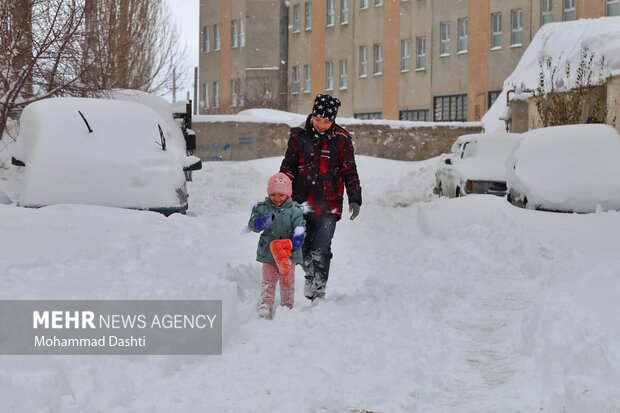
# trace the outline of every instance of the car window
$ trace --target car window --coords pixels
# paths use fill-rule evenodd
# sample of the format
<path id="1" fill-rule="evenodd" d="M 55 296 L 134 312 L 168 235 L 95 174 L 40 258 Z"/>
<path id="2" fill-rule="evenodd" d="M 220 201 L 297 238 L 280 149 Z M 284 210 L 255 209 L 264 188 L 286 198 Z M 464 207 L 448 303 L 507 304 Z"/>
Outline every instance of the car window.
<path id="1" fill-rule="evenodd" d="M 464 159 L 473 157 L 477 154 L 478 150 L 478 142 L 476 141 L 469 141 L 471 142 L 467 142 L 463 145 L 462 152 L 460 158 Z"/>

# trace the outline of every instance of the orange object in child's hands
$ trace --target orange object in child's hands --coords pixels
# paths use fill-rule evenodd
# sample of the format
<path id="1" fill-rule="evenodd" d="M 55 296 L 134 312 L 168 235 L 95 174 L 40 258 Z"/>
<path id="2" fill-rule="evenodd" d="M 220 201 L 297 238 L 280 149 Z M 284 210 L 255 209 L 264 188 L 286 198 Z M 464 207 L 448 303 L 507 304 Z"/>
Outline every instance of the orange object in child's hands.
<path id="1" fill-rule="evenodd" d="M 277 239 L 270 242 L 270 250 L 274 258 L 280 273 L 283 274 L 283 286 L 288 288 L 288 278 L 293 266 L 290 259 L 292 248 L 292 243 L 290 239 Z"/>

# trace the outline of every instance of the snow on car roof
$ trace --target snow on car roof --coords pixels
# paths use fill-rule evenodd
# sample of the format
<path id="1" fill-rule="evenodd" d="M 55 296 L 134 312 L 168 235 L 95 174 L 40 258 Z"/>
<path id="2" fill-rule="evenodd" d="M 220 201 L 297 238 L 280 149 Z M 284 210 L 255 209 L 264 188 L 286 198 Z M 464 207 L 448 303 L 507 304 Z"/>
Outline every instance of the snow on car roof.
<path id="1" fill-rule="evenodd" d="M 180 204 L 175 190 L 184 184 L 183 170 L 185 154 L 174 145 L 167 145 L 167 151 L 161 150 L 158 124 L 162 128 L 165 137 L 170 137 L 172 132 L 159 115 L 149 108 L 139 103 L 100 99 L 74 98 L 52 98 L 35 102 L 25 108 L 20 119 L 21 127 L 13 157 L 25 163 L 26 167 L 18 169 L 22 183 L 18 204 L 26 206 L 39 206 L 57 203 L 78 203 L 139 208 L 175 207 Z M 94 132 L 90 133 L 78 110 L 82 112 Z"/>
<path id="2" fill-rule="evenodd" d="M 459 157 L 453 160 L 453 167 L 466 179 L 496 181 L 506 181 L 506 159 L 510 155 L 521 138 L 521 134 L 497 133 L 499 134 L 483 134 L 465 135 L 458 138 L 457 142 L 467 145 L 462 153 L 463 157 Z"/>
<path id="3" fill-rule="evenodd" d="M 599 204 L 605 209 L 620 209 L 620 136 L 611 126 L 600 124 L 560 126 L 536 129 L 523 134 L 524 138 L 509 160 L 508 177 L 509 186 L 526 195 L 529 203 L 543 206 L 548 209 L 567 210 L 579 212 L 594 212 Z"/>

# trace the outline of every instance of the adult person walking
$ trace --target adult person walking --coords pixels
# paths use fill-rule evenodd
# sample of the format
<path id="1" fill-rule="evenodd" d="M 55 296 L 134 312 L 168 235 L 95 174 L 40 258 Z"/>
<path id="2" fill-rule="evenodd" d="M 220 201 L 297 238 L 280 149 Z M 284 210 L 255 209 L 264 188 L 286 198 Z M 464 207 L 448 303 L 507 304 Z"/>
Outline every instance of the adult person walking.
<path id="1" fill-rule="evenodd" d="M 306 239 L 302 248 L 303 256 L 302 268 L 306 272 L 304 290 L 305 297 L 311 300 L 324 299 L 326 285 L 332 256 L 331 243 L 337 222 L 342 216 L 344 186 L 346 187 L 351 221 L 358 216 L 362 202 L 362 191 L 355 161 L 354 151 L 351 137 L 345 129 L 335 123 L 336 116 L 341 103 L 338 99 L 326 94 L 318 94 L 315 98 L 312 112 L 308 117 L 304 126 L 291 129 L 288 145 L 280 170 L 291 178 L 293 185 L 292 199 L 299 203 L 307 203 L 308 207 L 304 215 L 306 222 Z"/>

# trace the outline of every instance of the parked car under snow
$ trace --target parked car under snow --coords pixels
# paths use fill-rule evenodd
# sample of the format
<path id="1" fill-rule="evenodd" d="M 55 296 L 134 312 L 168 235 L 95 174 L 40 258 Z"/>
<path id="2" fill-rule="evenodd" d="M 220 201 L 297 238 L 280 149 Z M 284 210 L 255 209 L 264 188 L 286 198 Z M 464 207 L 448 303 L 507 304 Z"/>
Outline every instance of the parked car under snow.
<path id="1" fill-rule="evenodd" d="M 175 123 L 168 122 L 150 108 L 139 103 L 106 99 L 74 98 L 51 98 L 32 103 L 25 108 L 20 119 L 20 129 L 13 158 L 18 185 L 17 205 L 27 207 L 40 207 L 53 204 L 66 203 L 88 204 L 156 211 L 166 214 L 177 212 L 184 213 L 188 208 L 185 170 L 201 168 L 200 158 L 186 155 L 185 144 L 179 131 L 170 129 Z"/>
<path id="2" fill-rule="evenodd" d="M 496 134 L 472 134 L 460 136 L 452 146 L 452 155 L 444 160 L 438 165 L 435 176 L 435 186 L 433 192 L 441 196 L 457 197 L 469 194 L 490 194 L 504 196 L 507 190 L 506 183 L 506 159 L 521 138 L 519 134 L 500 133 Z"/>
<path id="3" fill-rule="evenodd" d="M 523 139 L 507 161 L 509 195 L 508 200 L 516 206 L 547 211 L 588 213 L 600 210 L 620 210 L 620 135 L 611 126 L 600 124 L 584 124 L 542 128 L 523 133 Z"/>

